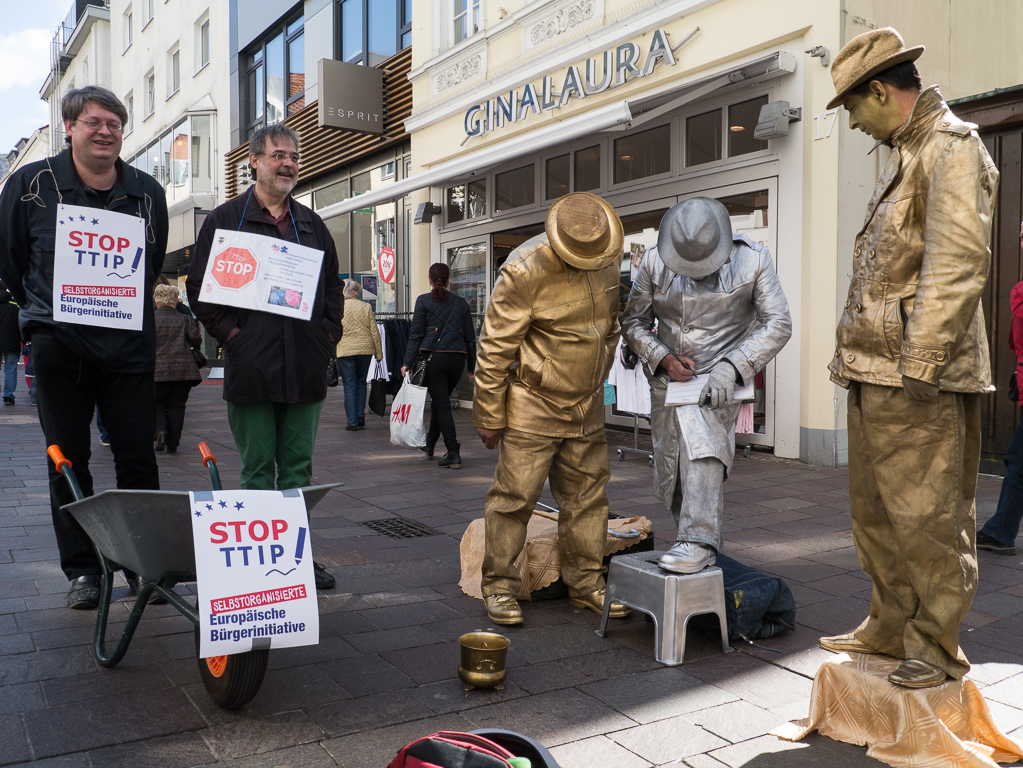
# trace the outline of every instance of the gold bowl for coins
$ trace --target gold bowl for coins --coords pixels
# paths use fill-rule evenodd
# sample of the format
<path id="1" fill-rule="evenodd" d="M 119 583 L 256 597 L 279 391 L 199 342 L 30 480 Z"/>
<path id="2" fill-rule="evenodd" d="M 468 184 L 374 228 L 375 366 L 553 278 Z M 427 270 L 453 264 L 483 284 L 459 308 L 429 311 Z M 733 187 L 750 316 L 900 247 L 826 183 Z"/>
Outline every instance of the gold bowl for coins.
<path id="1" fill-rule="evenodd" d="M 505 666 L 507 651 L 511 641 L 506 637 L 492 632 L 478 631 L 464 634 L 459 639 L 461 650 L 461 665 L 457 672 L 467 691 L 473 688 L 494 688 L 501 690 L 507 675 Z"/>

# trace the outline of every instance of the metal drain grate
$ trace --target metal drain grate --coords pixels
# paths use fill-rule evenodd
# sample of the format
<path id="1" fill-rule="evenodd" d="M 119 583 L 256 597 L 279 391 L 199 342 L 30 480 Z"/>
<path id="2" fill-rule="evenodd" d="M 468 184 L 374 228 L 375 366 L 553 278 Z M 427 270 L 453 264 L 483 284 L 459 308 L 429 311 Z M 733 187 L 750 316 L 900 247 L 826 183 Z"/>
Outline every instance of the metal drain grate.
<path id="1" fill-rule="evenodd" d="M 439 531 L 418 522 L 400 518 L 389 518 L 362 522 L 362 524 L 376 532 L 393 539 L 402 539 L 441 535 Z"/>

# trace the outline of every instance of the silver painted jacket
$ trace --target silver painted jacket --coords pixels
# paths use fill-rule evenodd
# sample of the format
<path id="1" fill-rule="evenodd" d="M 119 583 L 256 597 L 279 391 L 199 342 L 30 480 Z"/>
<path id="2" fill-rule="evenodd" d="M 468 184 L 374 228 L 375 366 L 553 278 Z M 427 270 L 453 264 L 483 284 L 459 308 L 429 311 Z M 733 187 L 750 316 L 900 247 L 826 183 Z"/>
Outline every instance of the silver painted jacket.
<path id="1" fill-rule="evenodd" d="M 726 359 L 734 365 L 744 382 L 749 382 L 775 357 L 791 336 L 792 325 L 788 305 L 768 249 L 741 235 L 734 235 L 731 257 L 719 271 L 699 281 L 670 271 L 658 256 L 655 247 L 648 250 L 637 275 L 622 322 L 623 333 L 631 349 L 642 359 L 651 388 L 651 418 L 655 458 L 655 489 L 662 502 L 669 508 L 676 482 L 680 442 L 684 445 L 689 459 L 716 457 L 729 469 L 734 452 L 734 427 L 738 405 L 713 410 L 699 406 L 682 406 L 676 417 L 676 406 L 663 406 L 668 378 L 658 364 L 670 352 L 695 360 L 697 375 L 704 376 L 721 360 Z"/>

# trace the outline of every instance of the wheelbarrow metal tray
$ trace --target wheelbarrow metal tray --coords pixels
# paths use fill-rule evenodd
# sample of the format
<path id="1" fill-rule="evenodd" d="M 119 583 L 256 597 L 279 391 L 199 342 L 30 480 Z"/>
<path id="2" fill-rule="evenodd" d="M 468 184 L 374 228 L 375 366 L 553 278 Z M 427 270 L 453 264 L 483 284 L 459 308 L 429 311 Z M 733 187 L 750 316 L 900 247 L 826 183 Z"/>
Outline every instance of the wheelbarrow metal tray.
<path id="1" fill-rule="evenodd" d="M 175 576 L 178 581 L 194 581 L 196 572 L 188 492 L 177 491 L 132 490 L 109 490 L 64 506 L 85 530 L 104 557 L 150 580 L 156 580 L 166 576 Z M 342 484 L 328 484 L 302 488 L 307 510 L 311 510 L 329 491 Z"/>

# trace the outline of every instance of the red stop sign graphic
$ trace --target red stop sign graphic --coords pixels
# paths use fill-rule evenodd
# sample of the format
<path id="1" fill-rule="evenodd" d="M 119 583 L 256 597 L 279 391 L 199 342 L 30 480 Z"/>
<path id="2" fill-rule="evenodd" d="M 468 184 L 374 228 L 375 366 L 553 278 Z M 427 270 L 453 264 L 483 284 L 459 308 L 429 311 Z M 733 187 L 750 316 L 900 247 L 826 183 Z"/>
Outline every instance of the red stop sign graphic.
<path id="1" fill-rule="evenodd" d="M 255 279 L 257 263 L 252 254 L 246 249 L 234 247 L 229 247 L 214 257 L 212 269 L 212 277 L 221 287 L 231 289 L 242 289 Z"/>

